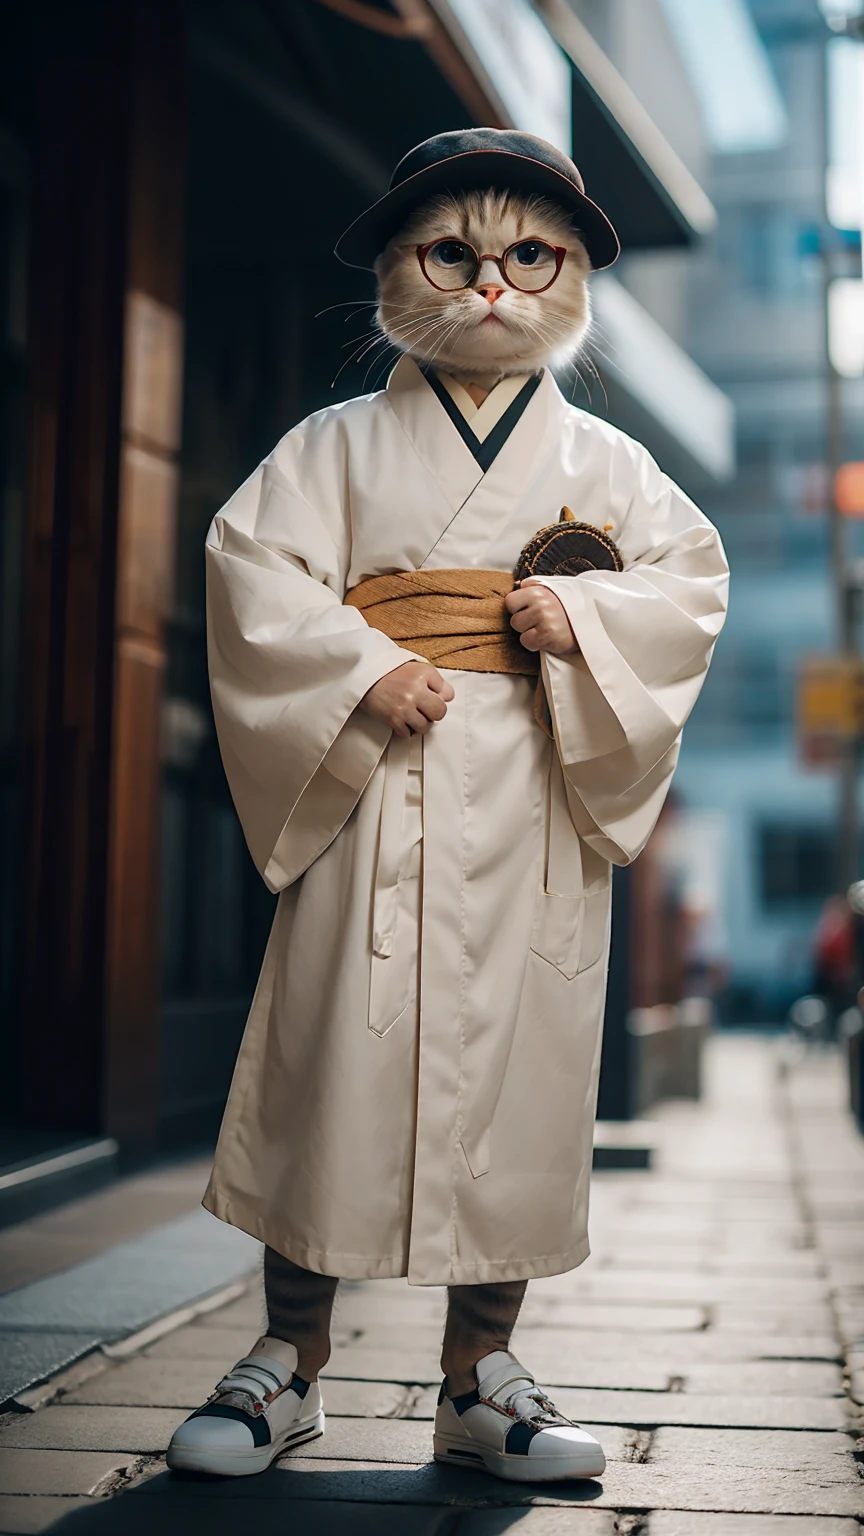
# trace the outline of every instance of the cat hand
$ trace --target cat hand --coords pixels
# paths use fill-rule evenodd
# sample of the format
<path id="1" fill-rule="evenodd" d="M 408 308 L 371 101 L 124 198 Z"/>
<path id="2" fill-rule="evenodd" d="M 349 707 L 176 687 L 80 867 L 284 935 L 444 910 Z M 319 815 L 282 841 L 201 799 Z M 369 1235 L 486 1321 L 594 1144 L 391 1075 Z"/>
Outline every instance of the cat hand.
<path id="1" fill-rule="evenodd" d="M 446 705 L 455 695 L 453 687 L 432 664 L 409 661 L 384 676 L 369 689 L 358 707 L 374 718 L 380 719 L 391 728 L 396 736 L 406 738 L 427 733 L 433 723 L 443 718 L 446 713 Z"/>
<path id="2" fill-rule="evenodd" d="M 555 593 L 535 578 L 529 576 L 504 598 L 505 606 L 511 616 L 510 624 L 519 634 L 522 645 L 531 652 L 545 651 L 555 655 L 566 655 L 578 650 L 578 644 L 563 605 Z"/>

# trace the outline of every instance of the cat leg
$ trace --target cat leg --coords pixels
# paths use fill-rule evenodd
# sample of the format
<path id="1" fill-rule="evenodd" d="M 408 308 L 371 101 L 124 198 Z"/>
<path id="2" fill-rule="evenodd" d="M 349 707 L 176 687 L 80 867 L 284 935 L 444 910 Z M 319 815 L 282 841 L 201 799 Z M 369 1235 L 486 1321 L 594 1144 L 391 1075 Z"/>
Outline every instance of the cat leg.
<path id="1" fill-rule="evenodd" d="M 600 1477 L 606 1465 L 602 1447 L 590 1433 L 564 1416 L 508 1348 L 526 1288 L 525 1281 L 450 1287 L 447 1322 L 442 1350 L 442 1365 L 445 1375 L 436 1411 L 433 1442 L 435 1459 L 465 1468 L 489 1472 L 508 1481 L 537 1482 Z"/>
<path id="2" fill-rule="evenodd" d="M 330 1324 L 338 1279 L 308 1271 L 267 1246 L 264 1259 L 264 1277 L 267 1314 L 267 1335 L 294 1345 L 298 1352 L 297 1374 L 306 1381 L 315 1381 L 330 1357 Z"/>
<path id="3" fill-rule="evenodd" d="M 446 1379 L 448 1396 L 454 1397 L 473 1390 L 476 1386 L 475 1366 L 479 1360 L 496 1351 L 507 1351 L 527 1286 L 526 1280 L 472 1285 L 451 1286 L 448 1290 L 448 1308 L 441 1360 L 442 1370 Z"/>
<path id="4" fill-rule="evenodd" d="M 331 1315 L 338 1279 L 308 1272 L 267 1247 L 263 1266 L 268 1319 L 266 1333 L 253 1344 L 248 1353 L 218 1381 L 208 1400 L 175 1430 L 166 1457 L 171 1470 L 230 1476 L 250 1476 L 265 1470 L 283 1451 L 322 1435 L 325 1423 L 318 1373 L 329 1359 Z"/>

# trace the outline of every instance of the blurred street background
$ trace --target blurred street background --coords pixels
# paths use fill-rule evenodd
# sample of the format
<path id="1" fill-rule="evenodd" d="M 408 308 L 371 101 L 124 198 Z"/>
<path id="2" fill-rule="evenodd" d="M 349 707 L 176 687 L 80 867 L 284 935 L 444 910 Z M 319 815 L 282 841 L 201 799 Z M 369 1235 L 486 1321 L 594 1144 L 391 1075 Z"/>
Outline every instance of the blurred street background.
<path id="1" fill-rule="evenodd" d="M 559 381 L 573 402 L 634 434 L 719 526 L 733 568 L 730 617 L 685 740 L 672 797 L 645 855 L 617 880 L 597 1141 L 596 1254 L 585 1269 L 539 1289 L 525 1321 L 526 1343 L 569 1412 L 601 1424 L 612 1454 L 605 1487 L 576 1507 L 496 1509 L 492 1491 L 419 1472 L 428 1452 L 428 1413 L 439 1299 L 360 1287 L 346 1295 L 329 1405 L 337 1425 L 303 1475 L 260 1485 L 256 1499 L 296 1498 L 312 1531 L 449 1536 L 585 1531 L 596 1536 L 851 1536 L 864 1511 L 853 1449 L 864 1392 L 863 889 L 864 585 L 864 0 L 27 0 L 7 0 L 0 21 L 0 1404 L 0 1532 L 70 1529 L 229 1529 L 216 1492 L 174 1506 L 158 1456 L 183 1408 L 200 1400 L 258 1320 L 255 1248 L 196 1210 L 274 905 L 249 860 L 219 761 L 207 689 L 202 546 L 211 517 L 286 430 L 316 408 L 382 386 L 394 356 L 375 334 L 372 278 L 338 265 L 331 247 L 412 145 L 441 130 L 479 123 L 530 129 L 569 152 L 621 234 L 623 258 L 591 282 L 594 322 L 584 356 Z M 163 1362 L 176 1343 L 190 1370 L 173 1376 Z"/>

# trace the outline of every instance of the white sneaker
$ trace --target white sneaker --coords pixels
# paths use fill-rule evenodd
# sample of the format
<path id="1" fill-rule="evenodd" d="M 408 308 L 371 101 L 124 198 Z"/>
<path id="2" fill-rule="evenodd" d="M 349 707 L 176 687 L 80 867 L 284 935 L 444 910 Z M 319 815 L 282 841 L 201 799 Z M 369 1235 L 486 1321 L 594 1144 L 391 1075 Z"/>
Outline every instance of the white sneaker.
<path id="1" fill-rule="evenodd" d="M 251 1475 L 264 1470 L 285 1449 L 323 1434 L 325 1422 L 319 1384 L 305 1382 L 295 1374 L 298 1358 L 296 1347 L 277 1339 L 264 1337 L 219 1383 L 208 1401 L 180 1425 L 173 1435 L 166 1457 L 169 1469 L 229 1476 Z"/>
<path id="2" fill-rule="evenodd" d="M 445 1395 L 446 1382 L 442 1387 L 435 1419 L 434 1459 L 454 1465 L 483 1468 L 503 1479 L 526 1482 L 599 1477 L 607 1465 L 601 1445 L 595 1438 L 560 1414 L 513 1354 L 498 1350 L 481 1359 L 476 1366 L 477 1389 L 451 1399 Z"/>

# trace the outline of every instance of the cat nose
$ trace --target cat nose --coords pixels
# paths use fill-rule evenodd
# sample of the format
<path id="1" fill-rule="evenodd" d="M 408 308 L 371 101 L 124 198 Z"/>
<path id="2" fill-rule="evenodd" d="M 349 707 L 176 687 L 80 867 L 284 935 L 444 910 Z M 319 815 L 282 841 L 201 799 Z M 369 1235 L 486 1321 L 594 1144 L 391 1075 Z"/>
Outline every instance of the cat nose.
<path id="1" fill-rule="evenodd" d="M 476 291 L 484 297 L 488 302 L 491 307 L 504 292 L 503 286 L 490 283 L 486 283 L 478 287 Z"/>

